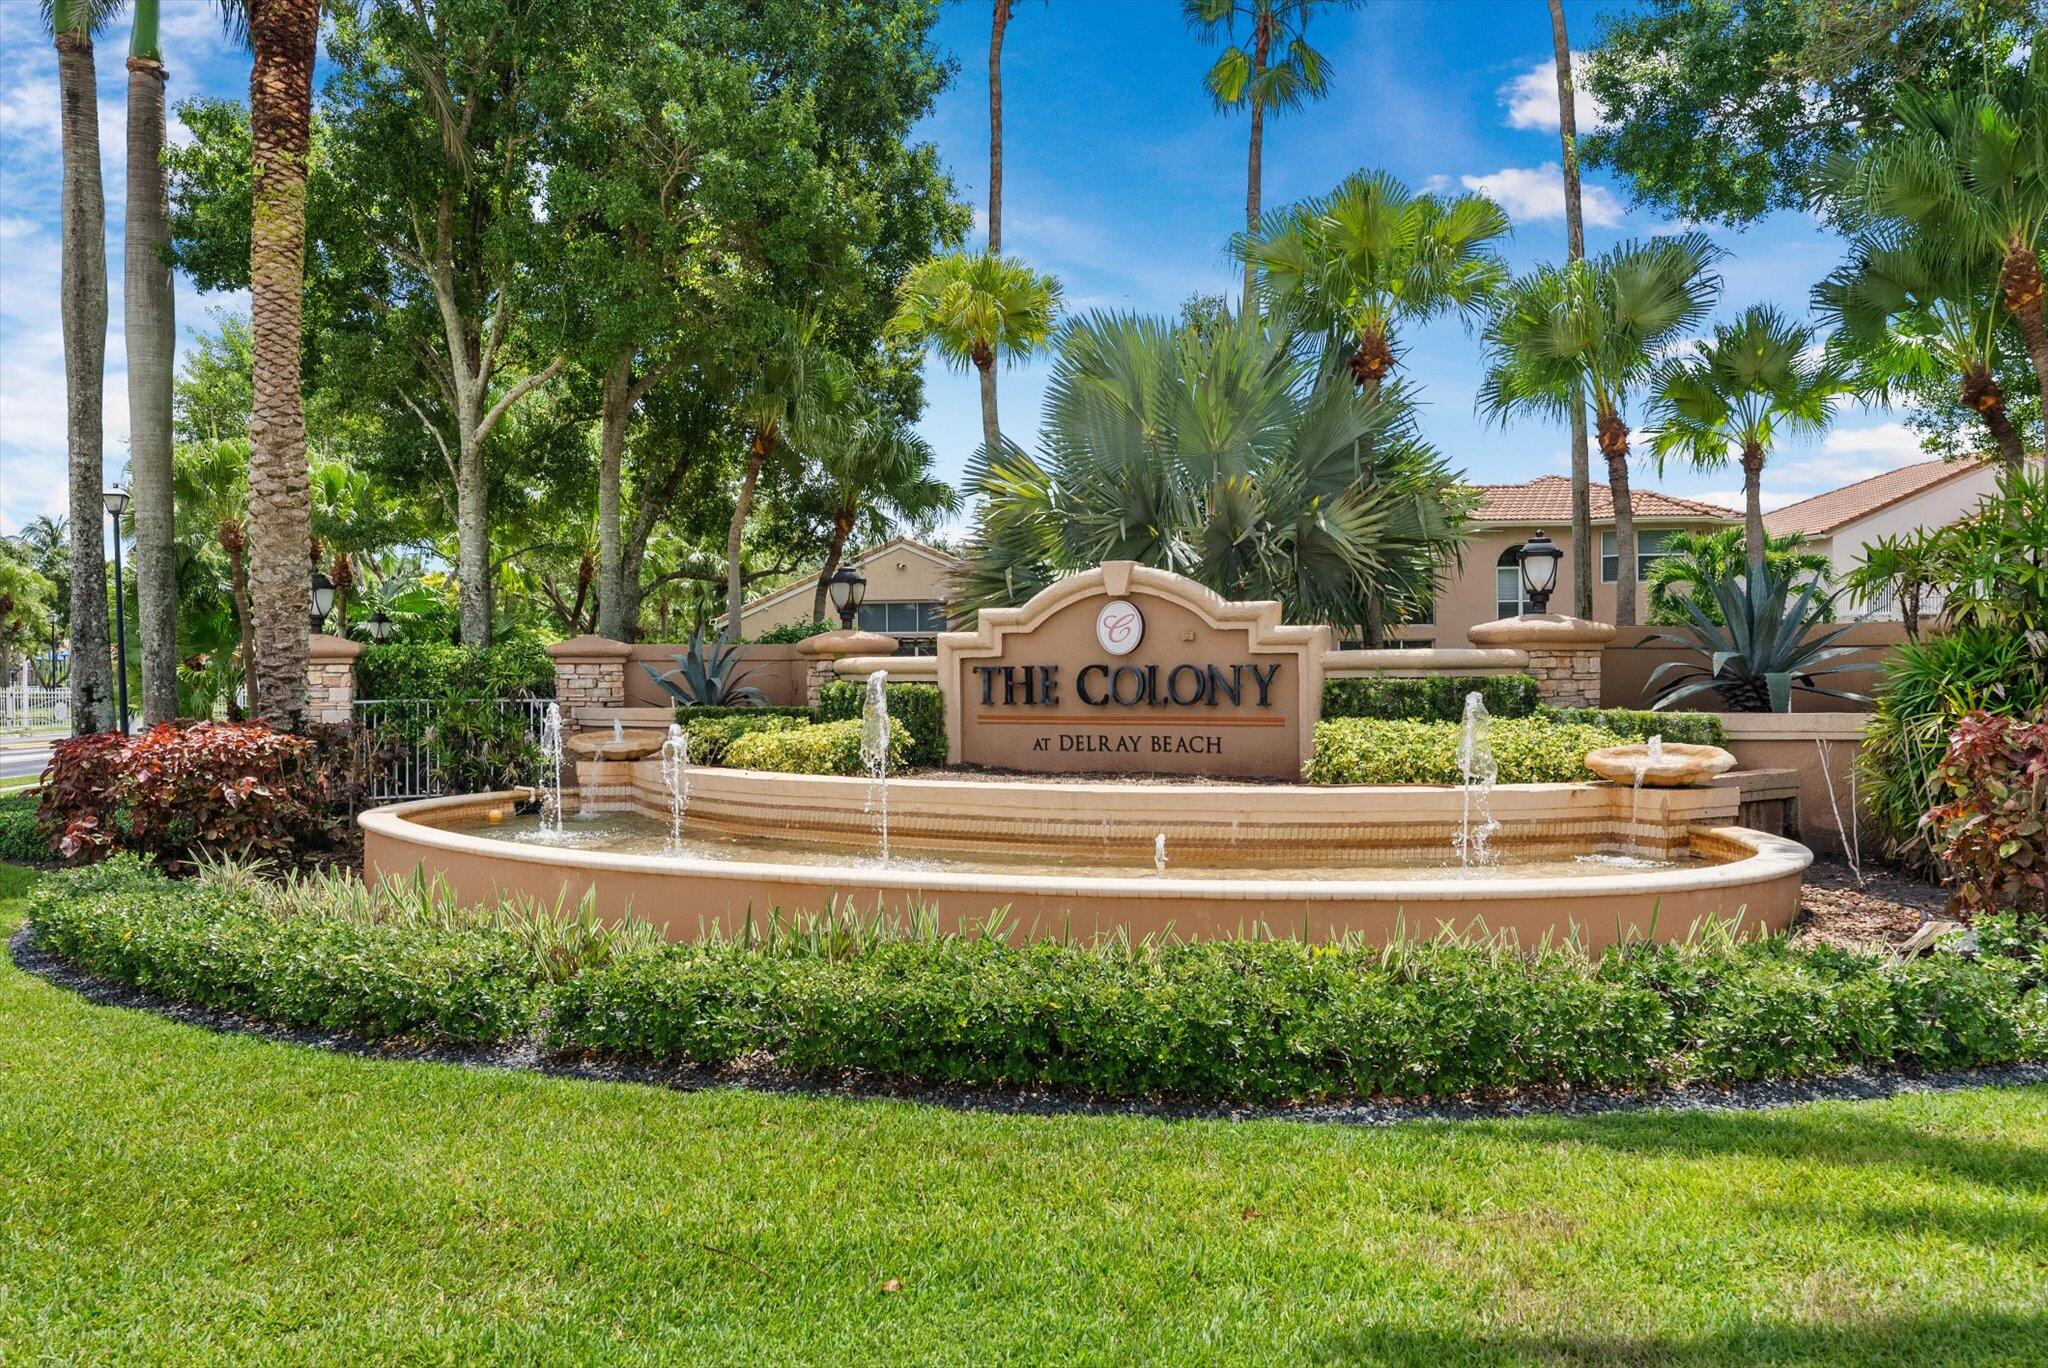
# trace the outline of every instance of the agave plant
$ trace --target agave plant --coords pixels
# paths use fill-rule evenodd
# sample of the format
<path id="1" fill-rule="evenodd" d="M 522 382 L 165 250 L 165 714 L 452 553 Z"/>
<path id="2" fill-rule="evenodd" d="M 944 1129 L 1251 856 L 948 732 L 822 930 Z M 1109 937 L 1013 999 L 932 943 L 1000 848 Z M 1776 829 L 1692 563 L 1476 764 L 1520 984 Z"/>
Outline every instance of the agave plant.
<path id="1" fill-rule="evenodd" d="M 1676 600 L 1688 619 L 1676 627 L 1677 635 L 1657 634 L 1644 644 L 1660 641 L 1691 648 L 1708 661 L 1705 667 L 1689 660 L 1663 663 L 1649 677 L 1646 688 L 1659 691 L 1651 707 L 1661 710 L 1704 692 L 1717 692 L 1732 711 L 1788 713 L 1792 690 L 1868 703 L 1866 695 L 1819 686 L 1815 678 L 1868 666 L 1842 659 L 1859 653 L 1856 647 L 1834 645 L 1850 627 L 1822 630 L 1831 620 L 1835 596 L 1817 583 L 1795 584 L 1792 576 L 1767 566 L 1762 576 L 1728 576 L 1705 586 L 1723 621 L 1716 623 L 1696 597 Z"/>
<path id="2" fill-rule="evenodd" d="M 653 681 L 680 704 L 691 706 L 760 706 L 766 703 L 766 696 L 757 688 L 742 682 L 751 671 L 737 668 L 737 645 L 714 643 L 707 647 L 699 635 L 693 635 L 684 654 L 677 656 L 675 669 L 663 673 L 644 661 L 640 666 Z"/>

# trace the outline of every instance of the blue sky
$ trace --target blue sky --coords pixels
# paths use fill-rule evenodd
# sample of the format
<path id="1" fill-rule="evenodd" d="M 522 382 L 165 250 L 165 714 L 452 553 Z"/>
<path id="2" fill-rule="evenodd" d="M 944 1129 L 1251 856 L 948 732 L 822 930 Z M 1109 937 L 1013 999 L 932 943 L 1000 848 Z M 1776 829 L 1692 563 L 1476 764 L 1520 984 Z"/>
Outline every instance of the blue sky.
<path id="1" fill-rule="evenodd" d="M 1005 248 L 1062 279 L 1070 307 L 1172 312 L 1190 293 L 1236 291 L 1224 244 L 1243 219 L 1245 121 L 1213 112 L 1200 79 L 1213 54 L 1182 23 L 1177 0 L 1018 0 L 1005 44 Z M 1564 254 L 1564 237 L 1547 10 L 1543 0 L 1370 0 L 1361 10 L 1319 17 L 1310 33 L 1332 65 L 1329 99 L 1268 121 L 1265 196 L 1269 207 L 1327 190 L 1358 167 L 1383 167 L 1416 186 L 1487 189 L 1516 225 L 1507 253 L 1517 270 Z M 0 0 L 0 531 L 64 504 L 63 376 L 58 317 L 58 203 L 55 59 L 30 0 Z M 1563 430 L 1533 420 L 1502 429 L 1481 423 L 1472 410 L 1480 375 L 1477 342 L 1451 321 L 1409 335 L 1404 372 L 1420 390 L 1426 434 L 1475 481 L 1511 481 L 1569 469 Z M 1715 231 L 1728 252 L 1721 315 L 1764 300 L 1803 314 L 1808 290 L 1840 257 L 1839 243 L 1802 214 L 1779 214 L 1745 232 Z M 986 0 L 947 4 L 936 37 L 959 60 L 959 74 L 919 133 L 937 143 L 964 199 L 987 202 Z M 1916 439 L 1891 414 L 1852 408 L 1825 439 L 1784 445 L 1765 475 L 1772 506 L 1921 458 Z M 99 42 L 102 146 L 109 215 L 110 318 L 106 402 L 109 472 L 126 462 L 126 397 L 119 311 L 125 27 Z M 222 40 L 211 0 L 165 0 L 164 37 L 173 101 L 198 93 L 246 97 L 247 57 Z M 933 365 L 923 430 L 954 477 L 980 438 L 973 381 Z M 1624 189 L 1596 173 L 1587 182 L 1588 249 L 1676 227 L 1660 214 L 1629 210 Z M 1046 369 L 1034 363 L 1003 376 L 1004 430 L 1031 445 Z M 1641 471 L 1637 483 L 1729 502 L 1739 484 L 1731 475 Z M 218 310 L 245 311 L 245 298 L 201 295 L 178 281 L 180 335 L 187 340 Z M 1567 3 L 1575 44 L 1589 41 L 1608 3 Z"/>

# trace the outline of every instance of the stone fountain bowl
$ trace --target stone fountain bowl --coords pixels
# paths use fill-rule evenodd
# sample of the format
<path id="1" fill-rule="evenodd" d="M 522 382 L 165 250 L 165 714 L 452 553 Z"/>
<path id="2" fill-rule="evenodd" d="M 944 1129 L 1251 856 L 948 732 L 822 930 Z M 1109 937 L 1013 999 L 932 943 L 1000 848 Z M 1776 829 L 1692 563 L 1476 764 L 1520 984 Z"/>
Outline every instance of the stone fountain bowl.
<path id="1" fill-rule="evenodd" d="M 564 751 L 574 758 L 598 761 L 631 761 L 645 758 L 659 752 L 666 739 L 666 733 L 652 730 L 626 730 L 616 737 L 608 730 L 594 730 L 581 733 L 565 740 Z"/>
<path id="2" fill-rule="evenodd" d="M 1586 755 L 1585 764 L 1599 777 L 1620 784 L 1634 785 L 1639 777 L 1644 785 L 1658 787 L 1684 787 L 1704 785 L 1736 765 L 1736 758 L 1726 750 L 1712 746 L 1668 742 L 1661 745 L 1661 758 L 1651 764 L 1648 744 L 1638 743 L 1597 749 Z"/>

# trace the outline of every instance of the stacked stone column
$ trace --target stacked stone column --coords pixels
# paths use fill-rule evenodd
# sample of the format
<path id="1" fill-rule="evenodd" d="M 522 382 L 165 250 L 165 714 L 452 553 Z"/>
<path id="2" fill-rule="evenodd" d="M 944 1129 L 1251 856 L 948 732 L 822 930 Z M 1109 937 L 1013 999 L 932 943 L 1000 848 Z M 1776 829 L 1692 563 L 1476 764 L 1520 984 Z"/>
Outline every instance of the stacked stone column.
<path id="1" fill-rule="evenodd" d="M 632 651 L 625 642 L 585 634 L 547 647 L 547 654 L 554 660 L 556 699 L 564 719 L 573 721 L 584 709 L 617 709 L 626 706 L 625 670 Z"/>
<path id="2" fill-rule="evenodd" d="M 310 636 L 308 646 L 308 720 L 315 725 L 346 727 L 351 725 L 355 688 L 353 671 L 356 660 L 365 647 L 346 638 L 316 633 Z"/>
<path id="3" fill-rule="evenodd" d="M 841 629 L 812 636 L 797 643 L 797 650 L 808 662 L 805 676 L 807 705 L 814 708 L 819 704 L 823 685 L 838 677 L 837 662 L 844 658 L 886 656 L 894 655 L 898 644 L 894 637 L 879 633 Z"/>
<path id="4" fill-rule="evenodd" d="M 1526 614 L 1471 627 L 1467 634 L 1473 645 L 1483 647 L 1511 647 L 1526 652 L 1528 674 L 1536 680 L 1542 702 L 1558 707 L 1600 707 L 1602 683 L 1601 656 L 1606 644 L 1617 634 L 1615 626 L 1556 614 Z"/>

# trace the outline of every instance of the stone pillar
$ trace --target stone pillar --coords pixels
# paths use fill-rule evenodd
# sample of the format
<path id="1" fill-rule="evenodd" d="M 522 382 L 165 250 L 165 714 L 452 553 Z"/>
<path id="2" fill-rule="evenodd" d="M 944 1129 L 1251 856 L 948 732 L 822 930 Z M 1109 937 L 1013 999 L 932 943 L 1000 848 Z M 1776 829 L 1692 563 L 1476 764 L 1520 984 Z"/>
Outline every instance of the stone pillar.
<path id="1" fill-rule="evenodd" d="M 556 699 L 565 720 L 572 722 L 586 708 L 619 709 L 626 704 L 625 671 L 632 650 L 626 643 L 593 635 L 584 635 L 548 646 L 545 651 L 554 660 Z"/>
<path id="2" fill-rule="evenodd" d="M 807 638 L 797 643 L 797 651 L 807 659 L 805 682 L 807 705 L 814 708 L 819 704 L 823 684 L 838 677 L 835 663 L 842 658 L 894 655 L 898 645 L 896 638 L 885 634 L 856 630 L 838 629 Z"/>
<path id="3" fill-rule="evenodd" d="M 355 692 L 354 663 L 365 648 L 359 643 L 342 637 L 316 633 L 310 636 L 308 646 L 308 719 L 312 724 L 342 727 L 351 726 Z"/>
<path id="4" fill-rule="evenodd" d="M 1601 655 L 1606 643 L 1616 635 L 1615 626 L 1556 614 L 1528 614 L 1473 626 L 1467 633 L 1473 645 L 1481 647 L 1514 647 L 1527 653 L 1527 673 L 1536 680 L 1542 702 L 1558 707 L 1598 707 L 1601 703 Z"/>

